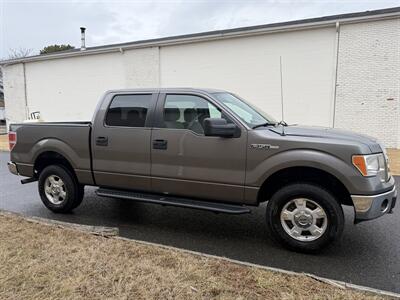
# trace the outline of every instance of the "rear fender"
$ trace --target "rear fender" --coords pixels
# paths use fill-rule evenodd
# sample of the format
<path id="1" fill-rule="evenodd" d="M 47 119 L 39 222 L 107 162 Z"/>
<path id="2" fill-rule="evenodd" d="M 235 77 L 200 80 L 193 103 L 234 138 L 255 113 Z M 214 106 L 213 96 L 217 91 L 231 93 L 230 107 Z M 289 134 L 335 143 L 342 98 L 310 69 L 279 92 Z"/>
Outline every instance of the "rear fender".
<path id="1" fill-rule="evenodd" d="M 32 161 L 34 164 L 40 155 L 46 152 L 54 152 L 64 157 L 69 163 L 73 168 L 79 182 L 85 184 L 93 184 L 93 180 L 91 175 L 90 166 L 90 162 L 85 158 L 80 157 L 74 149 L 66 143 L 58 139 L 54 138 L 47 138 L 39 141 L 35 144 L 29 152 L 30 157 L 32 157 Z"/>
<path id="2" fill-rule="evenodd" d="M 74 169 L 79 165 L 79 161 L 80 159 L 76 153 L 69 145 L 62 141 L 58 139 L 53 138 L 44 139 L 39 141 L 33 146 L 31 151 L 32 155 L 32 161 L 35 162 L 40 155 L 46 152 L 54 152 L 59 154 L 66 158 Z"/>

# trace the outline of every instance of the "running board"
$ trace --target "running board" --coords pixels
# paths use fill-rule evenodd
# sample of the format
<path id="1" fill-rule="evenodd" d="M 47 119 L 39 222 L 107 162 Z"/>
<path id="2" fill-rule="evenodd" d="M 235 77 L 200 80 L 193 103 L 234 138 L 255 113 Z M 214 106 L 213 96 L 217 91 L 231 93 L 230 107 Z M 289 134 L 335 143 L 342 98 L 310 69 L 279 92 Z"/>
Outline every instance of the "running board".
<path id="1" fill-rule="evenodd" d="M 209 202 L 177 197 L 153 194 L 141 193 L 131 191 L 117 190 L 111 189 L 99 188 L 96 192 L 97 196 L 134 200 L 134 201 L 150 203 L 172 206 L 190 208 L 211 211 L 221 213 L 235 214 L 239 214 L 250 213 L 250 209 L 244 206 L 238 205 L 219 203 Z"/>

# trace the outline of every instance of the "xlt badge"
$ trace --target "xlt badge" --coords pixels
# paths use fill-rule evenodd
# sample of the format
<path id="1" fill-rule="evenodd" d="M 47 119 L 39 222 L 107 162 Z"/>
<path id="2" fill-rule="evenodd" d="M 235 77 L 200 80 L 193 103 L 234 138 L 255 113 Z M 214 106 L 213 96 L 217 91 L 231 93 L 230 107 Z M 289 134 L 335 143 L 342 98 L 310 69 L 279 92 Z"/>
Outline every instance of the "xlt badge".
<path id="1" fill-rule="evenodd" d="M 279 146 L 267 144 L 252 144 L 251 143 L 250 148 L 255 149 L 265 150 L 274 149 L 279 149 Z"/>

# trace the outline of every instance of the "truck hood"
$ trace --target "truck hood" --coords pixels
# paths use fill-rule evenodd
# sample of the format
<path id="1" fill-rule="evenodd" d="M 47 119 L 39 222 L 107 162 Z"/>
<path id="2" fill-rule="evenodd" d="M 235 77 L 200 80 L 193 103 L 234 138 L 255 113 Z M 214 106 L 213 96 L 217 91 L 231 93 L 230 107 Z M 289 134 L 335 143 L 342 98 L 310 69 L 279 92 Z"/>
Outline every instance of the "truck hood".
<path id="1" fill-rule="evenodd" d="M 296 136 L 316 138 L 320 138 L 342 140 L 348 140 L 353 142 L 355 141 L 363 144 L 368 146 L 373 153 L 383 151 L 378 141 L 374 138 L 367 135 L 359 134 L 351 131 L 339 129 L 330 128 L 326 127 L 308 126 L 291 125 L 284 127 L 284 131 L 285 135 L 290 136 Z M 273 128 L 269 128 L 269 130 L 278 134 L 282 134 L 283 130 L 282 126 Z"/>

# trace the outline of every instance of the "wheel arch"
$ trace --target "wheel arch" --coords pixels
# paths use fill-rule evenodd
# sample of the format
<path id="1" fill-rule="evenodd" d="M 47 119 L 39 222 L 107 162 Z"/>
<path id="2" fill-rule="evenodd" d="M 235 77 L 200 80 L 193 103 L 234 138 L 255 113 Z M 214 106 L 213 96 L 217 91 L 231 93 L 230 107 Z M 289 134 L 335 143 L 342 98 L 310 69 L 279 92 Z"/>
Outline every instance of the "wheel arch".
<path id="1" fill-rule="evenodd" d="M 34 176 L 38 177 L 45 167 L 52 165 L 60 165 L 64 167 L 74 176 L 75 180 L 77 180 L 76 174 L 72 165 L 70 161 L 62 154 L 56 151 L 48 150 L 49 151 L 44 151 L 37 155 L 37 156 L 34 162 Z"/>
<path id="2" fill-rule="evenodd" d="M 291 183 L 299 182 L 316 184 L 326 189 L 334 195 L 339 200 L 340 204 L 354 206 L 350 194 L 350 193 L 344 184 L 334 175 L 324 170 L 318 168 L 306 166 L 295 166 L 281 169 L 275 172 L 265 179 L 265 180 L 261 186 L 257 196 L 258 203 L 260 203 L 269 200 L 274 193 L 282 187 Z"/>

